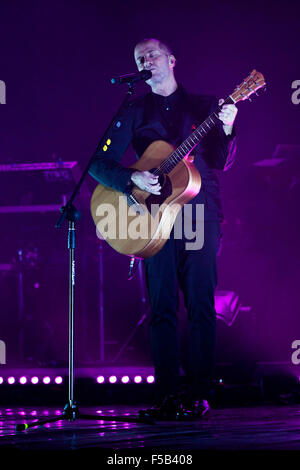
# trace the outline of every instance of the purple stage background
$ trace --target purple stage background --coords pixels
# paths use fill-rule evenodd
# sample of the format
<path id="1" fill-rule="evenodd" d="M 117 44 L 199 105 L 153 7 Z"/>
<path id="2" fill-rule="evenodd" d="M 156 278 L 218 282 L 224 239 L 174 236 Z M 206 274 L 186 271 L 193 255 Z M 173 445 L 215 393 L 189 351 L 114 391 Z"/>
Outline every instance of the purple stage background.
<path id="1" fill-rule="evenodd" d="M 299 121 L 300 105 L 292 103 L 292 82 L 300 80 L 299 59 L 299 1 L 233 2 L 219 1 L 161 2 L 122 1 L 106 2 L 93 0 L 13 1 L 0 0 L 0 79 L 6 83 L 6 104 L 0 107 L 0 163 L 76 161 L 83 170 L 124 94 L 125 88 L 111 86 L 111 76 L 135 71 L 132 47 L 143 37 L 158 37 L 170 44 L 177 59 L 177 79 L 193 92 L 213 94 L 224 98 L 255 68 L 263 73 L 267 82 L 267 91 L 249 102 L 240 103 L 236 125 L 238 137 L 238 159 L 230 171 L 220 175 L 225 213 L 223 248 L 219 258 L 219 289 L 236 291 L 244 305 L 251 306 L 251 314 L 241 314 L 232 328 L 219 326 L 219 358 L 229 357 L 232 343 L 257 361 L 291 362 L 292 342 L 300 338 L 299 285 L 299 194 L 300 144 Z M 0 270 L 1 313 L 0 338 L 7 343 L 7 364 L 20 361 L 19 325 L 24 329 L 24 362 L 59 363 L 67 358 L 67 268 L 66 227 L 60 231 L 54 229 L 58 213 L 33 214 L 29 213 L 1 214 L 0 263 L 15 265 L 18 250 L 23 249 L 28 261 L 23 269 L 24 306 L 22 323 L 18 322 L 20 285 L 20 272 Z M 76 322 L 76 358 L 86 363 L 100 360 L 99 291 L 99 245 L 89 213 L 89 197 L 82 192 L 77 204 L 85 215 L 78 230 L 78 252 Z M 128 260 L 104 245 L 103 250 L 105 336 L 105 357 L 110 361 L 141 317 L 142 305 L 139 278 L 127 282 Z M 44 180 L 42 172 L 17 174 L 0 172 L 1 188 L 0 206 L 45 203 L 60 204 L 62 195 L 70 193 L 73 182 L 54 184 Z M 148 322 L 139 330 L 123 360 L 133 364 L 149 361 L 148 340 Z M 285 160 L 277 167 L 258 167 L 255 163 L 272 157 L 279 144 L 279 157 Z M 134 163 L 134 153 L 129 149 L 123 164 Z M 91 193 L 96 184 L 89 175 L 86 182 Z M 138 93 L 146 91 L 146 85 L 139 85 Z"/>

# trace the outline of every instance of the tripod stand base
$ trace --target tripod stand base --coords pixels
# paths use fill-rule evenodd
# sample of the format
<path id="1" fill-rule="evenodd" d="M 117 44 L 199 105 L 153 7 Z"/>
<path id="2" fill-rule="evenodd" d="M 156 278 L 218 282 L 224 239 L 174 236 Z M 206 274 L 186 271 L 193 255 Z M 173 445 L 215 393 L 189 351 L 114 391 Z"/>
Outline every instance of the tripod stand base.
<path id="1" fill-rule="evenodd" d="M 31 423 L 18 423 L 15 427 L 15 431 L 24 431 L 30 428 L 38 427 L 47 424 L 52 423 L 63 420 L 74 421 L 77 419 L 89 420 L 100 421 L 116 421 L 120 422 L 133 423 L 140 423 L 152 425 L 157 422 L 151 417 L 145 416 L 144 417 L 131 415 L 131 416 L 126 415 L 122 416 L 116 416 L 108 415 L 110 416 L 98 415 L 99 416 L 78 413 L 80 412 L 76 403 L 69 403 L 65 405 L 62 415 L 44 419 L 38 420 Z"/>
<path id="2" fill-rule="evenodd" d="M 69 403 L 65 405 L 64 409 L 63 414 L 64 419 L 68 419 L 68 420 L 72 421 L 79 418 L 79 409 L 76 403 L 77 402 L 70 403 L 69 401 Z"/>
<path id="3" fill-rule="evenodd" d="M 79 418 L 79 409 L 76 403 L 70 403 L 69 401 L 69 403 L 65 405 L 62 415 L 63 416 L 58 416 L 51 418 L 50 418 L 43 420 L 39 420 L 32 423 L 19 423 L 15 426 L 15 430 L 18 431 L 23 431 L 29 428 L 40 426 L 50 423 L 62 420 L 66 420 L 73 421 Z"/>

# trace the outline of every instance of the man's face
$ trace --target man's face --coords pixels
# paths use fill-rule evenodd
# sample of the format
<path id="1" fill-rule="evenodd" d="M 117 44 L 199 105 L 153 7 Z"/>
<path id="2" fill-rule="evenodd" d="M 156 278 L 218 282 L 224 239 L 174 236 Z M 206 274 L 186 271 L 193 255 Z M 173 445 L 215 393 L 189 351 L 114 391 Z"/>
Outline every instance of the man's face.
<path id="1" fill-rule="evenodd" d="M 141 44 L 138 44 L 135 48 L 134 53 L 135 61 L 137 65 L 139 71 L 146 69 L 152 71 L 152 78 L 146 81 L 150 86 L 155 84 L 162 83 L 166 79 L 173 75 L 173 70 L 175 61 L 173 56 L 169 56 L 165 50 L 159 48 L 159 41 L 151 40 Z"/>

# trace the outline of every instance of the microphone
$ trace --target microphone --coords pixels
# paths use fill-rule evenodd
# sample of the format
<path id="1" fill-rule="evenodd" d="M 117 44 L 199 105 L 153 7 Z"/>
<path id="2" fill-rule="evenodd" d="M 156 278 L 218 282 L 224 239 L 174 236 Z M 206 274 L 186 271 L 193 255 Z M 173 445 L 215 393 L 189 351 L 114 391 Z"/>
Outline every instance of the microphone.
<path id="1" fill-rule="evenodd" d="M 132 84 L 140 81 L 144 81 L 147 80 L 152 77 L 152 72 L 149 70 L 143 70 L 138 72 L 119 76 L 120 77 L 115 77 L 111 79 L 111 83 L 114 84 L 124 84 L 122 83 L 128 84 Z"/>

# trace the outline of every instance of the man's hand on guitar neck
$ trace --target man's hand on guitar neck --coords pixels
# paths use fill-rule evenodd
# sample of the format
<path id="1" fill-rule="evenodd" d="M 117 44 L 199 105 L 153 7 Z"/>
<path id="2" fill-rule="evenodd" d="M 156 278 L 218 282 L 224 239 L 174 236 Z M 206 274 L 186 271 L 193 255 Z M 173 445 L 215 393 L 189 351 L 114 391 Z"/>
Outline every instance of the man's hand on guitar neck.
<path id="1" fill-rule="evenodd" d="M 160 191 L 161 187 L 157 176 L 148 171 L 134 171 L 136 172 L 132 173 L 131 178 L 132 182 L 139 188 L 153 194 L 160 195 Z"/>
<path id="2" fill-rule="evenodd" d="M 234 121 L 236 117 L 238 110 L 236 106 L 232 104 L 222 106 L 221 111 L 218 115 L 219 119 L 221 120 L 223 124 L 223 128 L 226 135 L 230 135 L 232 132 Z M 220 107 L 224 102 L 224 99 L 220 99 L 218 103 Z"/>

